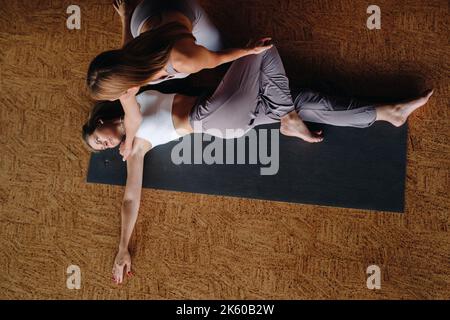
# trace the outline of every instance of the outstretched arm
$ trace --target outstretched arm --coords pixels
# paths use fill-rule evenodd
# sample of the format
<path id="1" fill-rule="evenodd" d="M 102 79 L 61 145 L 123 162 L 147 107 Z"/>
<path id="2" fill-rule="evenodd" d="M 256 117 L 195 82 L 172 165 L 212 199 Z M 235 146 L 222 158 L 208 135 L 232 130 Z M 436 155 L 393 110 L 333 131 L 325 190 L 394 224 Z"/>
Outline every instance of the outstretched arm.
<path id="1" fill-rule="evenodd" d="M 117 13 L 118 13 L 121 20 L 122 32 L 122 41 L 121 45 L 122 47 L 126 45 L 129 41 L 133 39 L 133 37 L 131 33 L 130 24 L 133 10 L 131 6 L 130 5 L 129 0 L 115 0 L 113 4 L 113 6 Z"/>
<path id="2" fill-rule="evenodd" d="M 121 208 L 121 232 L 118 252 L 115 259 L 113 269 L 113 278 L 116 283 L 121 283 L 123 280 L 124 271 L 131 275 L 131 259 L 128 248 L 129 243 L 135 224 L 137 220 L 140 203 L 142 184 L 144 160 L 145 153 L 151 149 L 151 145 L 147 141 L 137 138 L 135 144 L 132 154 L 131 154 L 127 163 L 127 179 L 124 196 Z"/>
<path id="3" fill-rule="evenodd" d="M 267 44 L 272 38 L 264 38 L 260 40 L 253 46 L 246 48 L 232 48 L 217 52 L 210 51 L 205 47 L 197 45 L 191 37 L 177 41 L 171 56 L 172 62 L 175 69 L 180 72 L 191 73 L 195 73 L 203 69 L 211 69 L 223 64 L 233 61 L 248 55 L 261 53 L 272 47 L 272 44 Z"/>

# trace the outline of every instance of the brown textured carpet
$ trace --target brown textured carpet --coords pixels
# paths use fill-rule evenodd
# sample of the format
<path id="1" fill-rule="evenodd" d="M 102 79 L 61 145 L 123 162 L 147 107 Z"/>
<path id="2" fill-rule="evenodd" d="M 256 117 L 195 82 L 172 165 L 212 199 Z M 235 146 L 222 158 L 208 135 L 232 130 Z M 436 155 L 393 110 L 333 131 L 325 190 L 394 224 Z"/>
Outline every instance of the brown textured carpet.
<path id="1" fill-rule="evenodd" d="M 133 298 L 248 299 L 377 298 L 450 298 L 449 183 L 450 179 L 449 84 L 448 0 L 375 1 L 382 11 L 382 30 L 370 31 L 366 28 L 366 7 L 373 2 L 344 0 L 286 1 L 200 1 L 232 44 L 243 44 L 250 36 L 271 35 L 276 42 L 293 83 L 329 87 L 354 95 L 404 98 L 434 86 L 436 92 L 430 103 L 410 118 L 405 214 L 396 214 L 150 190 L 144 189 L 139 219 L 131 245 L 135 278 L 118 288 L 109 279 L 118 241 L 122 187 L 86 184 L 85 180 L 89 155 L 80 140 L 80 129 L 90 105 L 84 90 L 84 77 L 89 61 L 100 51 L 120 46 L 120 24 L 108 0 L 80 2 L 82 17 L 81 31 L 65 29 L 67 1 L 2 1 L 0 8 L 1 113 L 0 194 L 0 298 L 88 299 Z M 366 288 L 366 268 L 371 264 L 380 265 L 382 272 L 382 289 L 374 292 Z M 80 265 L 82 273 L 82 290 L 67 290 L 65 269 L 71 264 Z"/>

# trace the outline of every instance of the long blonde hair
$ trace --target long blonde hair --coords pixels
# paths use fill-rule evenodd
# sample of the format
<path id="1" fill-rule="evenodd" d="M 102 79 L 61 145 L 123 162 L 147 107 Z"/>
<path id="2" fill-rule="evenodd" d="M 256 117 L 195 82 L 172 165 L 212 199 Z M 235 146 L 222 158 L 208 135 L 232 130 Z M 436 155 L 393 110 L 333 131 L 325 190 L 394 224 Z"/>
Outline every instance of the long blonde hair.
<path id="1" fill-rule="evenodd" d="M 113 100 L 118 98 L 130 88 L 137 86 L 142 86 L 151 81 L 154 75 L 165 67 L 169 59 L 171 51 L 176 41 L 186 37 L 193 37 L 182 24 L 176 22 L 172 22 L 143 33 L 129 42 L 121 49 L 106 51 L 98 55 L 90 64 L 87 76 L 87 84 L 91 97 L 96 100 Z"/>

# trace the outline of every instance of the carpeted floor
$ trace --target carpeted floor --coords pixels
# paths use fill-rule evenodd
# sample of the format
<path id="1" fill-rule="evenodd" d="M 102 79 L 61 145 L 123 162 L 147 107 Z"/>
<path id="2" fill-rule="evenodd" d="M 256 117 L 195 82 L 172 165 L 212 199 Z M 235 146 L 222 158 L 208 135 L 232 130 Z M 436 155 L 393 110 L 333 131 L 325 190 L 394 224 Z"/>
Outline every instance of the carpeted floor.
<path id="1" fill-rule="evenodd" d="M 2 144 L 0 156 L 0 298 L 87 299 L 135 298 L 140 299 L 264 299 L 362 298 L 425 299 L 450 298 L 450 216 L 449 77 L 448 0 L 378 0 L 382 15 L 382 30 L 371 31 L 366 28 L 367 8 L 372 2 L 357 0 L 304 0 L 200 1 L 232 45 L 245 44 L 249 37 L 271 35 L 277 44 L 292 82 L 360 96 L 376 96 L 391 100 L 413 96 L 432 86 L 436 92 L 430 103 L 410 118 L 405 214 L 397 214 L 151 190 L 144 189 L 139 219 L 132 242 L 133 266 L 136 276 L 119 288 L 110 281 L 110 274 L 119 236 L 122 188 L 85 183 L 89 156 L 80 139 L 80 130 L 90 105 L 83 85 L 88 63 L 97 53 L 120 45 L 120 24 L 109 0 L 79 2 L 82 13 L 81 30 L 67 30 L 66 23 L 68 1 L 2 1 L 0 8 L 0 59 L 1 63 L 0 128 Z M 380 265 L 382 275 L 382 290 L 367 290 L 365 269 L 372 264 Z M 81 290 L 66 289 L 66 268 L 72 264 L 80 266 L 82 274 Z"/>

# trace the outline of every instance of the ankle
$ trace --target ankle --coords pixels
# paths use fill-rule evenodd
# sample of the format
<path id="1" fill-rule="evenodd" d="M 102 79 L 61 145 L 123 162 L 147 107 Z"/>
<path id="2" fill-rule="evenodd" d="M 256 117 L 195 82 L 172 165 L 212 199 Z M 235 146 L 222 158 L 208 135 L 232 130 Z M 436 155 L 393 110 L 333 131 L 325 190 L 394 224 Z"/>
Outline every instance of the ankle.
<path id="1" fill-rule="evenodd" d="M 386 104 L 382 105 L 379 105 L 375 107 L 376 115 L 376 121 L 389 121 L 389 120 L 392 116 L 392 115 L 395 111 L 395 105 L 391 105 Z"/>
<path id="2" fill-rule="evenodd" d="M 297 120 L 299 117 L 295 111 L 292 111 L 290 112 L 281 118 L 282 122 L 284 121 L 285 122 L 291 122 Z"/>

